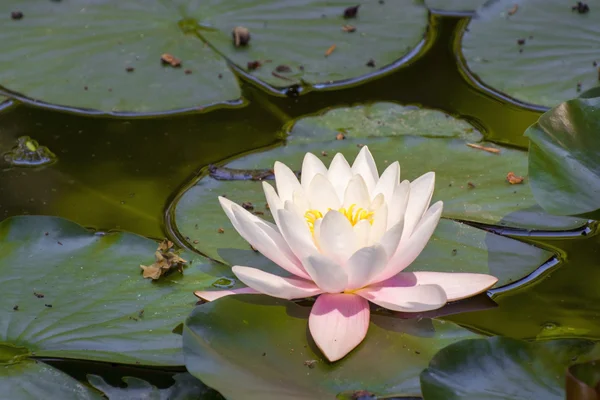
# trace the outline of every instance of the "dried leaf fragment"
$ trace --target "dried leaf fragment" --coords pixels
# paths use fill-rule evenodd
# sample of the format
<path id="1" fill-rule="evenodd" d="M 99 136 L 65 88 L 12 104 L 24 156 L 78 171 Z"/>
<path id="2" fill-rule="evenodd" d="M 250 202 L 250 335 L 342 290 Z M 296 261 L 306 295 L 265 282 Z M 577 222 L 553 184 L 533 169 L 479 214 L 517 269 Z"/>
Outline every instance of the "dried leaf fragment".
<path id="1" fill-rule="evenodd" d="M 172 55 L 168 53 L 165 53 L 161 55 L 161 62 L 165 65 L 171 65 L 171 66 L 176 68 L 181 66 L 181 60 Z"/>
<path id="2" fill-rule="evenodd" d="M 250 40 L 250 34 L 248 29 L 244 27 L 240 26 L 233 28 L 232 35 L 235 48 L 236 47 L 242 47 L 247 46 Z"/>
<path id="3" fill-rule="evenodd" d="M 500 149 L 495 148 L 491 147 L 487 147 L 472 143 L 467 143 L 466 145 L 473 148 L 486 151 L 491 153 L 498 154 L 500 153 Z"/>
<path id="4" fill-rule="evenodd" d="M 524 177 L 516 176 L 513 172 L 509 172 L 506 177 L 506 180 L 511 184 L 522 184 L 524 180 Z"/>
<path id="5" fill-rule="evenodd" d="M 338 132 L 336 136 L 336 140 L 344 140 L 346 137 L 344 133 L 342 132 Z"/>
<path id="6" fill-rule="evenodd" d="M 335 49 L 336 49 L 336 45 L 334 44 L 332 45 L 327 49 L 325 53 L 325 57 L 327 57 L 332 54 Z"/>
<path id="7" fill-rule="evenodd" d="M 164 240 L 159 244 L 155 253 L 155 261 L 151 266 L 140 265 L 141 270 L 142 268 L 144 278 L 150 278 L 154 280 L 158 279 L 172 270 L 178 270 L 179 272 L 183 272 L 183 264 L 187 263 L 187 261 L 180 257 L 173 249 L 174 243 L 168 240 Z"/>
<path id="8" fill-rule="evenodd" d="M 347 24 L 342 26 L 342 31 L 346 32 L 351 33 L 356 31 L 356 27 L 352 25 Z"/>
<path id="9" fill-rule="evenodd" d="M 515 14 L 518 10 L 519 5 L 515 3 L 512 8 L 508 11 L 508 15 L 511 16 Z"/>
<path id="10" fill-rule="evenodd" d="M 354 18 L 356 18 L 360 5 L 356 5 L 356 6 L 349 7 L 344 10 L 344 14 L 343 15 L 345 19 Z"/>

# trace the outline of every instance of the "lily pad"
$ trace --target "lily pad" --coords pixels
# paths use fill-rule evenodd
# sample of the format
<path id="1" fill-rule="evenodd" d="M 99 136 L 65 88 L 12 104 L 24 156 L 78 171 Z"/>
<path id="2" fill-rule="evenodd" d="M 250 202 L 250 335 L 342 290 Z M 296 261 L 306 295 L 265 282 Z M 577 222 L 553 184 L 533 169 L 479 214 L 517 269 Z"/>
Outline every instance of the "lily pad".
<path id="1" fill-rule="evenodd" d="M 2 251 L 0 262 L 2 304 L 0 308 L 0 345 L 4 350 L 0 356 L 11 363 L 0 370 L 0 380 L 30 371 L 30 367 L 24 368 L 22 364 L 30 365 L 29 356 L 104 361 L 115 363 L 153 365 L 182 365 L 181 336 L 173 332 L 193 307 L 195 300 L 191 292 L 200 288 L 206 288 L 229 269 L 215 264 L 200 264 L 205 260 L 188 252 L 181 255 L 190 263 L 182 275 L 176 272 L 155 282 L 142 278 L 139 264 L 152 264 L 157 243 L 130 233 L 92 233 L 71 222 L 55 217 L 23 217 L 10 218 L 0 223 L 0 240 Z"/>
<path id="2" fill-rule="evenodd" d="M 0 82 L 10 90 L 36 100 L 71 107 L 113 112 L 155 112 L 202 106 L 238 99 L 241 93 L 237 80 L 227 63 L 232 60 L 244 71 L 249 63 L 263 64 L 252 73 L 270 85 L 285 86 L 300 82 L 319 83 L 355 78 L 373 72 L 369 59 L 378 66 L 388 65 L 411 52 L 422 40 L 428 24 L 427 9 L 420 1 L 408 0 L 401 4 L 338 0 L 325 4 L 317 1 L 293 0 L 282 3 L 277 0 L 199 2 L 191 1 L 165 2 L 156 0 L 134 3 L 115 0 L 78 0 L 55 2 L 40 0 L 11 0 L 0 3 L 0 15 L 8 16 L 17 11 L 23 15 L 20 19 L 3 18 L 0 24 L 0 50 L 6 61 L 0 69 Z M 250 30 L 249 45 L 236 47 L 231 33 L 235 27 L 244 27 Z M 344 19 L 345 8 L 360 5 L 355 18 Z M 357 32 L 343 31 L 342 26 L 352 24 Z M 328 57 L 324 55 L 333 44 L 335 48 Z"/>
<path id="3" fill-rule="evenodd" d="M 104 398 L 84 385 L 80 383 L 66 374 L 42 362 L 31 360 L 27 360 L 17 364 L 11 365 L 3 365 L 0 359 L 0 390 L 4 398 L 14 400 L 37 400 L 47 398 L 52 398 L 64 400 L 101 400 Z"/>
<path id="4" fill-rule="evenodd" d="M 584 7 L 578 9 L 577 2 L 566 2 L 562 0 L 492 0 L 479 8 L 466 29 L 462 41 L 462 51 L 468 68 L 487 86 L 522 102 L 540 106 L 551 107 L 576 96 L 581 91 L 597 85 L 598 81 L 598 69 L 595 62 L 599 61 L 600 35 L 600 0 L 583 1 L 591 12 L 586 12 Z"/>
<path id="5" fill-rule="evenodd" d="M 576 99 L 563 103 L 542 115 L 537 123 L 528 128 L 524 135 L 530 139 L 529 166 L 532 191 L 538 203 L 548 212 L 558 215 L 575 215 L 595 219 L 600 219 L 600 161 L 597 156 L 600 149 L 600 139 L 598 135 L 600 128 L 600 98 Z"/>
<path id="6" fill-rule="evenodd" d="M 529 400 L 534 399 L 561 400 L 565 398 L 565 373 L 567 368 L 576 362 L 592 359 L 600 354 L 600 347 L 593 342 L 585 340 L 569 339 L 529 343 L 509 338 L 493 337 L 485 339 L 466 340 L 449 346 L 443 349 L 433 357 L 429 366 L 421 375 L 421 384 L 424 400 L 477 400 L 481 399 L 500 400 Z"/>
<path id="7" fill-rule="evenodd" d="M 527 229 L 556 230 L 571 229 L 585 224 L 586 220 L 550 216 L 537 207 L 527 184 L 511 185 L 505 179 L 507 172 L 525 173 L 527 169 L 527 152 L 496 146 L 502 153 L 495 154 L 469 147 L 465 144 L 481 139 L 481 134 L 463 121 L 453 119 L 438 111 L 422 110 L 390 104 L 377 104 L 331 111 L 321 116 L 305 118 L 295 124 L 289 136 L 287 145 L 259 153 L 251 154 L 229 163 L 227 167 L 241 170 L 263 168 L 269 170 L 277 159 L 298 170 L 305 153 L 309 151 L 319 155 L 326 151 L 325 163 L 331 159 L 335 152 L 342 152 L 351 160 L 358 152 L 357 145 L 368 144 L 381 170 L 392 161 L 400 160 L 403 179 L 413 179 L 430 170 L 436 171 L 436 187 L 433 200 L 444 200 L 444 216 L 455 219 Z M 262 218 L 271 219 L 266 206 L 261 182 L 250 180 L 221 180 L 211 177 L 207 169 L 197 183 L 188 189 L 178 201 L 174 210 L 176 227 L 189 244 L 210 257 L 231 263 L 231 254 L 222 254 L 227 248 L 250 250 L 248 246 L 232 227 L 219 205 L 217 196 L 223 195 L 240 204 L 244 203 Z M 440 228 L 434 236 L 445 243 L 442 249 L 433 241 L 419 260 L 425 260 L 429 251 L 437 261 L 429 263 L 433 268 L 469 268 L 468 264 L 487 269 L 489 260 L 507 258 L 512 261 L 497 264 L 516 266 L 509 274 L 505 268 L 498 272 L 506 279 L 504 283 L 523 277 L 549 258 L 551 254 L 508 239 L 504 241 L 475 228 L 448 222 L 444 231 Z M 446 260 L 452 249 L 458 249 L 458 254 L 465 253 L 465 263 L 450 267 Z M 343 131 L 346 139 L 336 140 L 336 135 Z M 499 246 L 485 244 L 488 239 Z M 247 255 L 238 261 L 249 261 Z"/>
<path id="8" fill-rule="evenodd" d="M 101 377 L 96 375 L 88 375 L 88 380 L 92 386 L 101 391 L 110 400 L 197 400 L 222 399 L 222 397 L 202 384 L 199 380 L 187 373 L 181 373 L 173 376 L 175 382 L 171 387 L 163 389 L 159 389 L 155 386 L 142 379 L 131 377 L 125 377 L 121 380 L 128 386 L 124 388 L 112 386 Z"/>
<path id="9" fill-rule="evenodd" d="M 479 337 L 478 335 L 449 322 L 426 319 L 400 319 L 393 316 L 372 315 L 370 328 L 366 338 L 358 348 L 339 362 L 332 364 L 323 359 L 307 332 L 307 319 L 310 309 L 285 300 L 255 295 L 241 295 L 227 297 L 197 307 L 186 321 L 183 336 L 186 365 L 189 372 L 230 399 L 299 399 L 331 399 L 341 393 L 366 390 L 377 395 L 420 395 L 418 375 L 437 350 L 462 339 Z"/>
<path id="10" fill-rule="evenodd" d="M 425 3 L 430 9 L 438 11 L 461 12 L 474 11 L 479 7 L 487 1 L 485 0 L 425 0 Z"/>

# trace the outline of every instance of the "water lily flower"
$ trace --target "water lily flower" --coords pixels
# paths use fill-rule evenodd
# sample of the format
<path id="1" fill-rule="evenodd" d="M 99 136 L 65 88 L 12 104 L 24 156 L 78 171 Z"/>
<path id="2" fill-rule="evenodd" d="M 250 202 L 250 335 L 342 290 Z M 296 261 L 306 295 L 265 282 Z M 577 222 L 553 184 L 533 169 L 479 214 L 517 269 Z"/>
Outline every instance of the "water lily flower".
<path id="1" fill-rule="evenodd" d="M 417 257 L 427 244 L 440 219 L 443 205 L 441 201 L 430 206 L 436 175 L 431 171 L 411 182 L 400 180 L 400 164 L 394 161 L 380 176 L 370 151 L 364 146 L 351 167 L 342 154 L 336 154 L 328 169 L 318 157 L 308 152 L 304 158 L 300 182 L 287 165 L 276 161 L 274 170 L 277 192 L 269 183 L 263 182 L 264 192 L 275 223 L 264 221 L 228 199 L 219 196 L 220 204 L 238 233 L 257 250 L 281 268 L 281 273 L 275 274 L 247 266 L 233 266 L 232 271 L 248 288 L 220 291 L 195 292 L 196 296 L 209 301 L 228 295 L 242 293 L 258 293 L 285 299 L 298 299 L 319 295 L 312 308 L 308 322 L 311 335 L 319 348 L 330 361 L 340 360 L 366 337 L 370 318 L 369 301 L 390 310 L 406 312 L 422 312 L 439 308 L 448 302 L 469 297 L 485 291 L 498 281 L 491 275 L 468 273 L 403 272 Z"/>

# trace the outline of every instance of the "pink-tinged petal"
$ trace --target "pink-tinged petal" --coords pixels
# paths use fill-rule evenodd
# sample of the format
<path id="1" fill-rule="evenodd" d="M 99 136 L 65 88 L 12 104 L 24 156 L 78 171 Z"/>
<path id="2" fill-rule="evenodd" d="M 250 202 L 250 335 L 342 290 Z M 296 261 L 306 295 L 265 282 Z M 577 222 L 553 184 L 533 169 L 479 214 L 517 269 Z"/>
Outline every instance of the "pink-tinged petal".
<path id="1" fill-rule="evenodd" d="M 438 285 L 404 286 L 381 286 L 383 282 L 357 291 L 354 293 L 384 308 L 395 311 L 408 312 L 420 312 L 432 310 L 440 308 L 447 302 L 447 298 L 443 288 Z"/>
<path id="2" fill-rule="evenodd" d="M 306 153 L 303 161 L 301 175 L 301 184 L 303 188 L 307 191 L 314 176 L 318 174 L 327 175 L 327 169 L 323 163 L 318 157 L 311 153 Z"/>
<path id="3" fill-rule="evenodd" d="M 220 298 L 231 295 L 244 294 L 260 294 L 260 292 L 248 287 L 235 289 L 225 290 L 203 291 L 195 291 L 194 294 L 197 297 L 201 299 L 209 302 L 214 301 Z"/>
<path id="4" fill-rule="evenodd" d="M 242 237 L 252 245 L 257 250 L 266 257 L 285 270 L 293 274 L 302 278 L 309 279 L 308 275 L 304 270 L 299 258 L 293 252 L 280 232 L 271 224 L 257 217 L 238 205 L 234 203 L 232 210 L 240 229 L 238 231 Z"/>
<path id="5" fill-rule="evenodd" d="M 373 193 L 377 182 L 379 178 L 379 176 L 375 162 L 367 146 L 364 146 L 359 153 L 354 162 L 352 166 L 352 170 L 353 174 L 360 174 L 364 179 L 370 194 Z"/>
<path id="6" fill-rule="evenodd" d="M 403 272 L 385 281 L 379 283 L 383 286 L 390 285 L 426 285 L 433 284 L 441 286 L 444 290 L 448 301 L 454 301 L 472 297 L 484 292 L 497 283 L 498 278 L 487 274 L 467 273 L 446 273 L 426 271 L 419 271 L 415 272 Z"/>
<path id="7" fill-rule="evenodd" d="M 338 211 L 332 210 L 325 214 L 320 227 L 319 243 L 321 251 L 327 256 L 337 263 L 343 266 L 350 257 L 357 249 L 357 239 L 352 226 L 348 219 Z"/>
<path id="8" fill-rule="evenodd" d="M 393 194 L 395 189 L 400 183 L 400 165 L 398 160 L 387 167 L 379 179 L 372 194 L 373 197 L 380 193 L 383 194 L 386 202 L 391 203 Z"/>
<path id="9" fill-rule="evenodd" d="M 440 219 L 443 207 L 443 203 L 440 201 L 430 207 L 412 235 L 406 240 L 402 239 L 395 254 L 390 259 L 386 268 L 373 281 L 373 283 L 381 282 L 398 274 L 412 263 L 424 249 L 436 228 Z"/>
<path id="10" fill-rule="evenodd" d="M 388 228 L 388 214 L 389 210 L 388 205 L 384 203 L 379 208 L 373 215 L 373 223 L 371 227 L 369 241 L 369 246 L 379 242 L 385 233 Z"/>
<path id="11" fill-rule="evenodd" d="M 408 203 L 406 207 L 405 218 L 405 224 L 404 228 L 403 239 L 408 239 L 428 208 L 433 194 L 435 183 L 435 172 L 428 172 L 411 182 L 410 187 L 410 194 L 408 199 Z"/>
<path id="12" fill-rule="evenodd" d="M 322 254 L 316 254 L 303 260 L 304 267 L 314 282 L 323 292 L 334 293 L 342 292 L 347 287 L 348 277 L 346 271 L 341 266 Z"/>
<path id="13" fill-rule="evenodd" d="M 405 218 L 405 215 L 410 193 L 410 183 L 407 179 L 395 187 L 391 202 L 387 202 L 390 204 L 390 208 L 388 212 L 388 226 L 392 226 L 396 224 L 401 220 Z"/>
<path id="14" fill-rule="evenodd" d="M 362 342 L 368 330 L 370 315 L 368 302 L 361 297 L 351 294 L 324 294 L 318 297 L 311 311 L 309 319 L 309 328 L 316 345 L 331 362 L 341 359 Z"/>
<path id="15" fill-rule="evenodd" d="M 333 187 L 332 183 L 322 174 L 317 174 L 312 180 L 309 187 L 308 194 L 309 203 L 311 209 L 315 209 L 325 214 L 328 209 L 339 209 L 341 206 L 341 202 Z"/>
<path id="16" fill-rule="evenodd" d="M 286 209 L 280 210 L 278 212 L 279 218 L 281 225 L 281 232 L 285 240 L 293 252 L 299 260 L 303 259 L 318 252 L 311 233 L 305 220 L 299 216 L 296 212 Z"/>
<path id="17" fill-rule="evenodd" d="M 274 188 L 267 182 L 263 181 L 262 184 L 265 195 L 269 209 L 276 223 L 279 227 L 278 215 L 277 214 L 277 210 L 282 209 L 284 205 L 284 203 L 277 194 Z"/>
<path id="18" fill-rule="evenodd" d="M 347 185 L 353 175 L 352 170 L 350 166 L 345 158 L 341 153 L 337 153 L 334 157 L 330 165 L 327 175 L 328 180 L 331 182 L 337 195 L 339 199 L 343 199 Z"/>
<path id="19" fill-rule="evenodd" d="M 354 175 L 347 185 L 346 190 L 344 194 L 343 207 L 346 208 L 350 207 L 352 205 L 356 205 L 357 208 L 362 208 L 366 209 L 370 206 L 371 202 L 369 192 L 366 185 L 365 181 L 361 175 Z"/>
<path id="20" fill-rule="evenodd" d="M 290 300 L 294 299 L 310 297 L 322 293 L 322 290 L 317 287 L 312 281 L 294 277 L 283 277 L 265 272 L 255 268 L 240 266 L 235 266 L 231 269 L 238 279 L 251 288 L 263 294 L 271 296 Z"/>
<path id="21" fill-rule="evenodd" d="M 288 200 L 292 200 L 293 193 L 297 190 L 304 190 L 293 171 L 283 163 L 276 161 L 274 165 L 274 172 L 277 190 L 280 199 L 284 202 Z"/>
<path id="22" fill-rule="evenodd" d="M 348 283 L 346 287 L 347 290 L 351 290 L 358 289 L 365 286 L 386 267 L 388 257 L 382 245 L 375 245 L 370 247 L 364 247 L 355 252 L 350 258 L 346 265 L 346 269 L 348 276 Z"/>

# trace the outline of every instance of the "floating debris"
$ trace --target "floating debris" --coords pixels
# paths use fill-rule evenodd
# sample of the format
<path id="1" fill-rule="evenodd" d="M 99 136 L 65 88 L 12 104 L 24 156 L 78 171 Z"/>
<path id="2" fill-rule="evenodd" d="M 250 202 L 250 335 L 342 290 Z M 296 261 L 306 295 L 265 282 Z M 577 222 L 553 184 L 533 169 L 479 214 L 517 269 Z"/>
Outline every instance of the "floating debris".
<path id="1" fill-rule="evenodd" d="M 288 73 L 292 72 L 292 68 L 286 65 L 278 65 L 275 69 L 276 72 L 284 73 Z"/>
<path id="2" fill-rule="evenodd" d="M 256 60 L 257 61 L 251 61 L 247 62 L 247 69 L 248 71 L 252 71 L 257 69 L 262 66 L 262 63 L 260 61 Z"/>
<path id="3" fill-rule="evenodd" d="M 257 169 L 253 170 L 235 169 L 224 167 L 219 167 L 212 165 L 208 165 L 208 174 L 214 179 L 221 180 L 254 180 L 258 181 L 267 180 L 274 180 L 274 173 L 273 169 Z"/>
<path id="4" fill-rule="evenodd" d="M 318 361 L 316 360 L 305 360 L 303 364 L 309 368 L 312 369 L 315 367 Z"/>
<path id="5" fill-rule="evenodd" d="M 247 28 L 240 26 L 234 28 L 232 32 L 233 42 L 235 47 L 242 47 L 247 46 L 251 38 L 249 30 Z"/>
<path id="6" fill-rule="evenodd" d="M 506 179 L 511 185 L 518 184 L 522 184 L 524 180 L 524 178 L 519 176 L 516 176 L 513 172 L 509 172 L 506 177 Z"/>
<path id="7" fill-rule="evenodd" d="M 10 151 L 4 155 L 5 161 L 14 166 L 25 167 L 37 167 L 50 164 L 56 161 L 57 156 L 44 146 L 40 146 L 38 142 L 32 139 L 28 136 L 22 136 L 17 139 L 17 145 Z"/>
<path id="8" fill-rule="evenodd" d="M 11 12 L 11 19 L 16 20 L 21 20 L 23 18 L 24 14 L 20 11 L 15 11 Z"/>
<path id="9" fill-rule="evenodd" d="M 344 140 L 346 137 L 344 133 L 342 132 L 338 132 L 336 136 L 336 140 Z"/>
<path id="10" fill-rule="evenodd" d="M 511 16 L 515 14 L 518 10 L 519 7 L 518 4 L 515 3 L 512 8 L 508 11 L 508 15 Z"/>
<path id="11" fill-rule="evenodd" d="M 373 59 L 369 59 L 367 63 L 366 62 L 366 66 L 373 68 L 376 66 L 375 61 Z"/>
<path id="12" fill-rule="evenodd" d="M 172 241 L 164 240 L 159 244 L 155 253 L 155 261 L 151 266 L 140 265 L 140 267 L 143 271 L 143 277 L 155 280 L 159 279 L 163 275 L 167 274 L 173 270 L 176 270 L 183 274 L 183 265 L 188 262 L 181 258 L 173 248 L 174 245 Z"/>
<path id="13" fill-rule="evenodd" d="M 500 153 L 500 149 L 495 148 L 491 147 L 487 147 L 472 143 L 467 143 L 466 145 L 472 148 L 473 148 L 486 151 L 491 153 L 498 154 Z"/>
<path id="14" fill-rule="evenodd" d="M 342 26 L 342 31 L 346 32 L 351 33 L 356 31 L 356 27 L 351 25 L 350 25 L 347 24 Z"/>
<path id="15" fill-rule="evenodd" d="M 161 55 L 161 61 L 163 65 L 169 65 L 176 68 L 181 67 L 181 60 L 174 56 L 168 53 L 165 53 Z"/>
<path id="16" fill-rule="evenodd" d="M 334 44 L 332 45 L 327 49 L 325 53 L 325 57 L 327 57 L 332 54 L 335 49 L 336 49 L 336 45 Z"/>
<path id="17" fill-rule="evenodd" d="M 221 227 L 219 228 L 218 228 L 217 232 L 220 234 L 222 234 L 226 231 Z"/>
<path id="18" fill-rule="evenodd" d="M 134 67 L 130 66 L 129 66 L 125 68 L 126 72 L 132 72 L 136 69 Z"/>
<path id="19" fill-rule="evenodd" d="M 517 42 L 518 46 L 519 44 L 520 46 L 525 44 L 526 42 L 526 41 L 523 37 L 522 39 L 518 39 Z"/>
<path id="20" fill-rule="evenodd" d="M 588 7 L 587 3 L 581 2 L 577 2 L 577 4 L 576 5 L 571 7 L 572 12 L 573 11 L 577 11 L 580 14 L 585 14 L 589 12 L 590 10 L 589 5 Z"/>
<path id="21" fill-rule="evenodd" d="M 344 10 L 344 12 L 343 16 L 345 19 L 356 18 L 360 5 L 356 5 L 356 6 L 349 7 Z"/>

